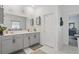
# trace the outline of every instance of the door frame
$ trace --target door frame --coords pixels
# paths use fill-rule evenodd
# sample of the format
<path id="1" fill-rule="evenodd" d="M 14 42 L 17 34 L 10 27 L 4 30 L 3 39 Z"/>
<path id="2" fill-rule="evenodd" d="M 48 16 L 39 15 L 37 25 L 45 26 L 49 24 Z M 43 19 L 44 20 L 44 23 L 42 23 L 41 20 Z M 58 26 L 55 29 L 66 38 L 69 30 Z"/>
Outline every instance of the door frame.
<path id="1" fill-rule="evenodd" d="M 66 15 L 66 19 L 64 20 L 67 20 L 67 26 L 68 24 L 67 31 L 68 29 L 67 33 L 68 31 L 67 38 L 67 42 L 65 43 L 67 46 L 71 46 L 69 44 L 69 18 L 70 16 L 79 15 L 79 14 L 68 14 L 70 15 Z M 65 23 L 65 22 L 64 21 L 64 23 Z"/>
<path id="2" fill-rule="evenodd" d="M 45 22 L 46 22 L 45 19 L 46 21 L 45 17 L 51 15 L 55 14 L 53 13 L 49 13 L 44 15 L 43 14 L 44 20 L 44 28 L 47 28 L 46 27 Z M 54 48 L 56 47 L 52 47 L 44 43 L 44 45 L 48 46 L 49 47 Z M 45 29 L 44 30 L 44 34 L 45 33 Z M 45 34 L 44 36 L 45 39 Z"/>

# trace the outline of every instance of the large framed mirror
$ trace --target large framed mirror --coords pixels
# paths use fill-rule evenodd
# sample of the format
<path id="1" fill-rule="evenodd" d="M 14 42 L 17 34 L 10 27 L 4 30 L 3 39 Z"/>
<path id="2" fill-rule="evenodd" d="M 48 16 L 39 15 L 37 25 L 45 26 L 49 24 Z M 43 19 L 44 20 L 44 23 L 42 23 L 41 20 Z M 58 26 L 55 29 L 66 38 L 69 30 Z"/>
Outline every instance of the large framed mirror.
<path id="1" fill-rule="evenodd" d="M 36 25 L 41 25 L 41 16 L 40 16 L 36 18 Z"/>
<path id="2" fill-rule="evenodd" d="M 34 18 L 30 19 L 30 25 L 33 26 L 34 26 L 34 19 L 32 19 Z"/>

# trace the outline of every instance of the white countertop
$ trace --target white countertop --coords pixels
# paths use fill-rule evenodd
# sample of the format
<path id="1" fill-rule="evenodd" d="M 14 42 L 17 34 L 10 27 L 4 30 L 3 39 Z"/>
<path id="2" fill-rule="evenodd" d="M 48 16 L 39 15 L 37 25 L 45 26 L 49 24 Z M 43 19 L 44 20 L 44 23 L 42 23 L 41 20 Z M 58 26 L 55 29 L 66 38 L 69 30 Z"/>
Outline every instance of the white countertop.
<path id="1" fill-rule="evenodd" d="M 2 36 L 14 35 L 21 34 L 33 33 L 37 33 L 38 31 L 35 32 L 35 31 L 30 32 L 26 31 L 9 31 L 8 33 L 4 33 Z"/>

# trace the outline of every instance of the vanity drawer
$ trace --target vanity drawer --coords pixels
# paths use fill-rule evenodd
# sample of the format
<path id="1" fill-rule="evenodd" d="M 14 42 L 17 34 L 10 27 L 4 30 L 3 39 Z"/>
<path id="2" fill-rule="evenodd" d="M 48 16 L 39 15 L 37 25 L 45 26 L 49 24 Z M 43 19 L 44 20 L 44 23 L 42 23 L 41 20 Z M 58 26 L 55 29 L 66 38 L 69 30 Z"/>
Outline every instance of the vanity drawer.
<path id="1" fill-rule="evenodd" d="M 30 33 L 30 39 L 35 39 L 36 37 L 36 33 Z"/>
<path id="2" fill-rule="evenodd" d="M 10 40 L 13 39 L 13 36 L 3 36 L 2 39 L 2 41 L 6 40 Z"/>

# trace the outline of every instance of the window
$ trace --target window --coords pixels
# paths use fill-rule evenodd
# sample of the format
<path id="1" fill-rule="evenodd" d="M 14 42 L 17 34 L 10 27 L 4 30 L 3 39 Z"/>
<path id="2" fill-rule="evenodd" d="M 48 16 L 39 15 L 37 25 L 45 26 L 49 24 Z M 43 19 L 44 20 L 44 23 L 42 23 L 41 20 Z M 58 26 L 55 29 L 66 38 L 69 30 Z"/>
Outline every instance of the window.
<path id="1" fill-rule="evenodd" d="M 12 29 L 20 29 L 20 22 L 12 22 Z"/>

